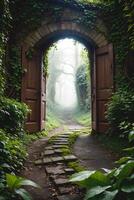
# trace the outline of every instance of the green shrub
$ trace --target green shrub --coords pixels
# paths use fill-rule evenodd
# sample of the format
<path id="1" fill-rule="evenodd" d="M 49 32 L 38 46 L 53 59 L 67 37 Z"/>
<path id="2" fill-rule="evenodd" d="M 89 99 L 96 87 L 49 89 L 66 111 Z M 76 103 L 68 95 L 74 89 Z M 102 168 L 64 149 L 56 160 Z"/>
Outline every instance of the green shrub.
<path id="1" fill-rule="evenodd" d="M 20 139 L 16 137 L 12 137 L 4 132 L 3 130 L 0 130 L 0 163 L 1 172 L 4 173 L 10 172 L 14 172 L 18 171 L 22 167 L 24 159 L 25 159 L 26 155 L 26 150 L 24 145 L 21 141 L 21 137 Z"/>
<path id="2" fill-rule="evenodd" d="M 24 144 L 23 143 L 22 136 L 21 138 L 15 135 L 13 135 L 9 133 L 5 133 L 5 131 L 1 129 L 0 130 L 0 196 L 2 193 L 3 195 L 1 196 L 0 197 L 0 199 L 12 199 L 12 198 L 15 199 L 15 197 L 10 190 L 9 192 L 6 181 L 6 174 L 9 173 L 15 173 L 19 171 L 23 165 L 24 160 L 26 157 L 26 148 Z M 2 197 L 4 194 L 4 197 L 2 198 Z M 8 195 L 9 193 L 9 197 Z"/>
<path id="3" fill-rule="evenodd" d="M 108 105 L 107 116 L 108 121 L 112 128 L 112 132 L 114 133 L 118 132 L 119 133 L 121 137 L 127 137 L 133 125 L 132 125 L 134 121 L 134 90 L 129 87 L 130 86 L 124 86 L 126 87 L 121 87 L 118 91 L 114 93 Z"/>
<path id="4" fill-rule="evenodd" d="M 23 128 L 26 117 L 29 111 L 28 107 L 23 103 L 17 102 L 17 101 L 5 98 L 1 98 L 0 101 L 0 128 L 5 130 L 10 133 L 17 134 L 21 134 L 23 132 Z"/>

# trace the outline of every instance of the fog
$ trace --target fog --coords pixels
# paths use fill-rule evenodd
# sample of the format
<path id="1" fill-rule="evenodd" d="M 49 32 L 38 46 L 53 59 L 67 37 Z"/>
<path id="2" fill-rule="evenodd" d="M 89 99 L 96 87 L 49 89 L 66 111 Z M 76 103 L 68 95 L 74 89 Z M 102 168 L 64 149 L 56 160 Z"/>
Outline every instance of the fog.
<path id="1" fill-rule="evenodd" d="M 69 119 L 75 118 L 74 115 L 79 115 L 81 116 L 86 113 L 90 112 L 91 97 L 90 92 L 91 88 L 90 83 L 90 74 L 89 55 L 87 50 L 84 45 L 72 39 L 66 38 L 67 39 L 60 40 L 52 45 L 49 49 L 48 54 L 48 61 L 47 78 L 46 83 L 47 81 L 47 92 L 46 90 L 47 96 L 47 114 L 53 113 L 57 117 L 66 121 L 71 120 Z"/>
<path id="2" fill-rule="evenodd" d="M 49 53 L 49 57 L 48 74 L 49 74 L 47 82 L 47 90 L 48 98 L 50 101 L 54 98 L 55 103 L 62 107 L 72 109 L 76 108 L 78 104 L 78 98 L 76 90 L 76 73 L 77 69 L 82 62 L 81 57 L 81 52 L 85 47 L 81 44 L 77 42 L 72 39 L 66 39 L 62 40 L 59 40 L 51 49 Z M 51 85 L 55 83 L 54 90 L 54 96 L 51 100 L 51 98 L 50 94 L 49 96 Z"/>

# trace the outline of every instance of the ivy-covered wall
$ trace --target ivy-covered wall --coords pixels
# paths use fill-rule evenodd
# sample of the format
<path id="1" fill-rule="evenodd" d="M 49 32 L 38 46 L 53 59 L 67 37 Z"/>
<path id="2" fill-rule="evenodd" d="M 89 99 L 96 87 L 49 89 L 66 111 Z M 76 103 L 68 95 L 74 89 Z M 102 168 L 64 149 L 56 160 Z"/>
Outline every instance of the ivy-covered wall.
<path id="1" fill-rule="evenodd" d="M 40 27 L 42 21 L 46 18 L 50 19 L 50 23 L 59 22 L 63 14 L 65 8 L 69 7 L 68 8 L 81 12 L 83 17 L 75 19 L 74 19 L 76 23 L 80 24 L 84 24 L 85 26 L 90 27 L 90 29 L 94 27 L 95 21 L 97 18 L 97 12 L 99 8 L 95 7 L 97 6 L 92 5 L 92 9 L 91 8 L 90 9 L 91 5 L 85 4 L 84 6 L 81 2 L 69 0 L 69 1 L 64 0 L 64 1 L 57 0 L 56 4 L 55 1 L 51 0 L 31 0 L 24 2 L 17 0 L 13 0 L 11 1 L 10 2 L 10 10 L 12 17 L 12 28 L 10 32 L 10 42 L 9 51 L 8 55 L 9 57 L 7 65 L 7 77 L 8 83 L 6 89 L 6 95 L 10 97 L 17 98 L 19 99 L 21 86 L 21 78 L 22 72 L 20 60 L 20 52 L 19 45 L 24 39 L 30 33 Z"/>
<path id="2" fill-rule="evenodd" d="M 85 0 L 56 0 L 56 4 L 54 0 L 31 0 L 27 1 L 15 0 L 2 0 L 0 8 L 1 9 L 2 17 L 0 18 L 1 22 L 0 45 L 0 63 L 1 79 L 0 85 L 3 92 L 4 76 L 6 77 L 6 85 L 5 89 L 7 96 L 19 99 L 20 95 L 21 81 L 22 70 L 21 69 L 21 53 L 20 44 L 28 34 L 39 27 L 43 19 L 49 17 L 51 22 L 55 22 L 60 21 L 64 8 L 69 8 L 78 11 L 82 13 L 82 17 L 75 19 L 75 23 L 84 24 L 85 27 L 94 27 L 95 22 L 98 16 L 101 16 L 107 28 L 108 32 L 107 36 L 108 40 L 114 44 L 115 53 L 116 57 L 116 65 L 119 68 L 123 68 L 125 60 L 127 55 L 134 47 L 134 37 L 133 12 L 134 4 L 132 0 L 127 1 L 113 0 L 91 0 L 93 1 Z M 5 48 L 6 50 L 6 63 L 5 61 Z M 6 69 L 4 73 L 4 66 L 6 64 Z"/>
<path id="3" fill-rule="evenodd" d="M 7 42 L 9 38 L 9 31 L 11 27 L 11 16 L 9 6 L 9 2 L 6 0 L 1 0 L 0 3 L 0 96 L 3 95 L 5 83 L 5 67 L 6 63 L 5 59 L 7 44 Z"/>

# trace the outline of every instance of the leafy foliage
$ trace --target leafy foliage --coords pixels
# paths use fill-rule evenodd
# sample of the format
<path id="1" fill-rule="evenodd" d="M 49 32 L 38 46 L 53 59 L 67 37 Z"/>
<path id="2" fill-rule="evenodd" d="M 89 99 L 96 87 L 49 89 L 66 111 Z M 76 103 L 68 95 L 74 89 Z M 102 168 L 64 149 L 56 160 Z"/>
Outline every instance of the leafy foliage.
<path id="1" fill-rule="evenodd" d="M 20 100 L 21 88 L 21 80 L 22 74 L 21 57 L 21 48 L 14 43 L 15 44 L 10 45 L 9 54 L 9 58 L 7 63 L 6 72 L 6 78 L 5 76 L 6 81 L 5 94 L 7 96 L 10 98 L 12 98 Z"/>
<path id="2" fill-rule="evenodd" d="M 23 165 L 24 160 L 27 154 L 26 153 L 26 149 L 24 144 L 23 143 L 23 139 L 16 136 L 10 136 L 12 135 L 5 133 L 1 128 L 0 133 L 0 171 L 0 198 L 2 198 L 1 195 L 5 197 L 4 199 L 8 199 L 12 197 L 13 197 L 14 200 L 14 193 L 12 196 L 10 190 L 9 192 L 8 190 L 6 184 L 6 173 L 14 173 L 20 170 Z M 8 196 L 8 192 L 9 194 L 9 196 Z M 6 194 L 7 196 L 5 196 Z"/>
<path id="3" fill-rule="evenodd" d="M 9 6 L 9 1 L 5 0 L 1 0 L 0 3 L 0 95 L 3 95 L 5 83 L 5 54 L 6 44 L 8 40 L 8 37 L 9 31 L 11 27 L 11 16 Z"/>
<path id="4" fill-rule="evenodd" d="M 11 136 L 7 134 L 2 130 L 0 130 L 0 148 L 1 152 L 0 157 L 1 158 L 0 161 L 1 171 L 2 169 L 4 171 L 0 173 L 7 172 L 14 172 L 18 170 L 22 167 L 24 159 L 25 159 L 26 155 L 26 150 L 25 150 L 23 142 L 21 142 L 22 138 L 20 140 L 18 137 L 14 136 L 11 137 Z"/>
<path id="5" fill-rule="evenodd" d="M 27 200 L 31 200 L 32 199 L 30 195 L 23 187 L 23 186 L 27 186 L 38 187 L 38 185 L 32 181 L 30 180 L 25 179 L 21 177 L 11 174 L 6 174 L 6 192 L 4 187 L 2 191 L 1 190 L 0 198 L 6 200 L 12 199 L 16 199 L 17 200 L 20 195 L 21 199 Z"/>
<path id="6" fill-rule="evenodd" d="M 133 0 L 128 0 L 130 1 L 124 1 L 123 4 L 124 5 L 123 12 L 125 17 L 128 22 L 128 30 L 130 42 L 131 48 L 134 49 L 134 25 L 133 21 L 134 17 L 134 4 Z"/>
<path id="7" fill-rule="evenodd" d="M 119 167 L 117 167 L 111 170 L 104 169 L 103 168 L 104 172 L 100 171 L 83 171 L 73 175 L 72 176 L 70 180 L 71 182 L 75 182 L 79 185 L 87 189 L 86 195 L 85 196 L 85 200 L 100 200 L 117 200 L 121 199 L 126 200 L 132 200 L 134 195 L 134 174 L 133 176 L 134 168 L 134 155 L 133 148 L 131 148 L 130 150 L 129 148 L 129 153 L 131 156 L 121 158 L 117 163 L 119 164 Z M 132 132 L 129 136 L 129 137 L 131 141 L 134 141 L 134 135 Z"/>
<path id="8" fill-rule="evenodd" d="M 25 104 L 17 102 L 17 101 L 5 98 L 1 98 L 0 101 L 0 127 L 8 132 L 12 133 L 13 134 L 22 134 L 23 132 L 23 126 L 26 119 L 27 115 L 29 111 L 28 107 Z"/>
<path id="9" fill-rule="evenodd" d="M 130 131 L 134 126 L 134 114 L 133 116 L 134 110 L 134 91 L 129 85 L 124 83 L 113 95 L 110 102 L 109 101 L 107 113 L 107 118 L 112 128 L 114 133 L 117 134 L 118 131 L 118 135 L 119 133 L 121 137 L 125 137 L 127 138 Z"/>

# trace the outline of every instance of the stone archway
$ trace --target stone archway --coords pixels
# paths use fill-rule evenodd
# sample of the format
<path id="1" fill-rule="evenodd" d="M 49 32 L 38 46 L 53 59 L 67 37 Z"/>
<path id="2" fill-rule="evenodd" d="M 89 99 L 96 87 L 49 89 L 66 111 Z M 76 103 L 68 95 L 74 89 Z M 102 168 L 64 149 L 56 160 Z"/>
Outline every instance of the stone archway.
<path id="1" fill-rule="evenodd" d="M 43 72 L 42 65 L 41 61 L 43 48 L 46 48 L 55 41 L 62 38 L 69 37 L 75 38 L 86 46 L 90 51 L 92 48 L 92 60 L 93 58 L 92 77 L 92 130 L 99 132 L 103 132 L 107 130 L 108 124 L 105 118 L 106 104 L 113 91 L 113 54 L 112 45 L 109 45 L 107 40 L 104 35 L 106 34 L 106 29 L 103 23 L 100 19 L 97 20 L 93 29 L 87 28 L 87 26 L 81 25 L 72 21 L 75 18 L 82 17 L 80 13 L 71 9 L 65 9 L 62 17 L 59 22 L 51 23 L 49 21 L 49 17 L 43 21 L 40 27 L 34 32 L 30 33 L 28 37 L 25 40 L 22 45 L 22 66 L 24 70 L 24 75 L 22 79 L 22 101 L 28 104 L 32 111 L 30 115 L 26 124 L 28 131 L 32 132 L 42 130 L 45 126 L 45 115 L 44 111 L 45 103 L 45 87 L 44 89 L 45 81 L 45 77 L 43 77 Z M 26 52 L 31 48 L 34 48 L 34 53 L 32 59 L 28 59 L 26 56 Z M 104 32 L 105 34 L 100 33 Z"/>

